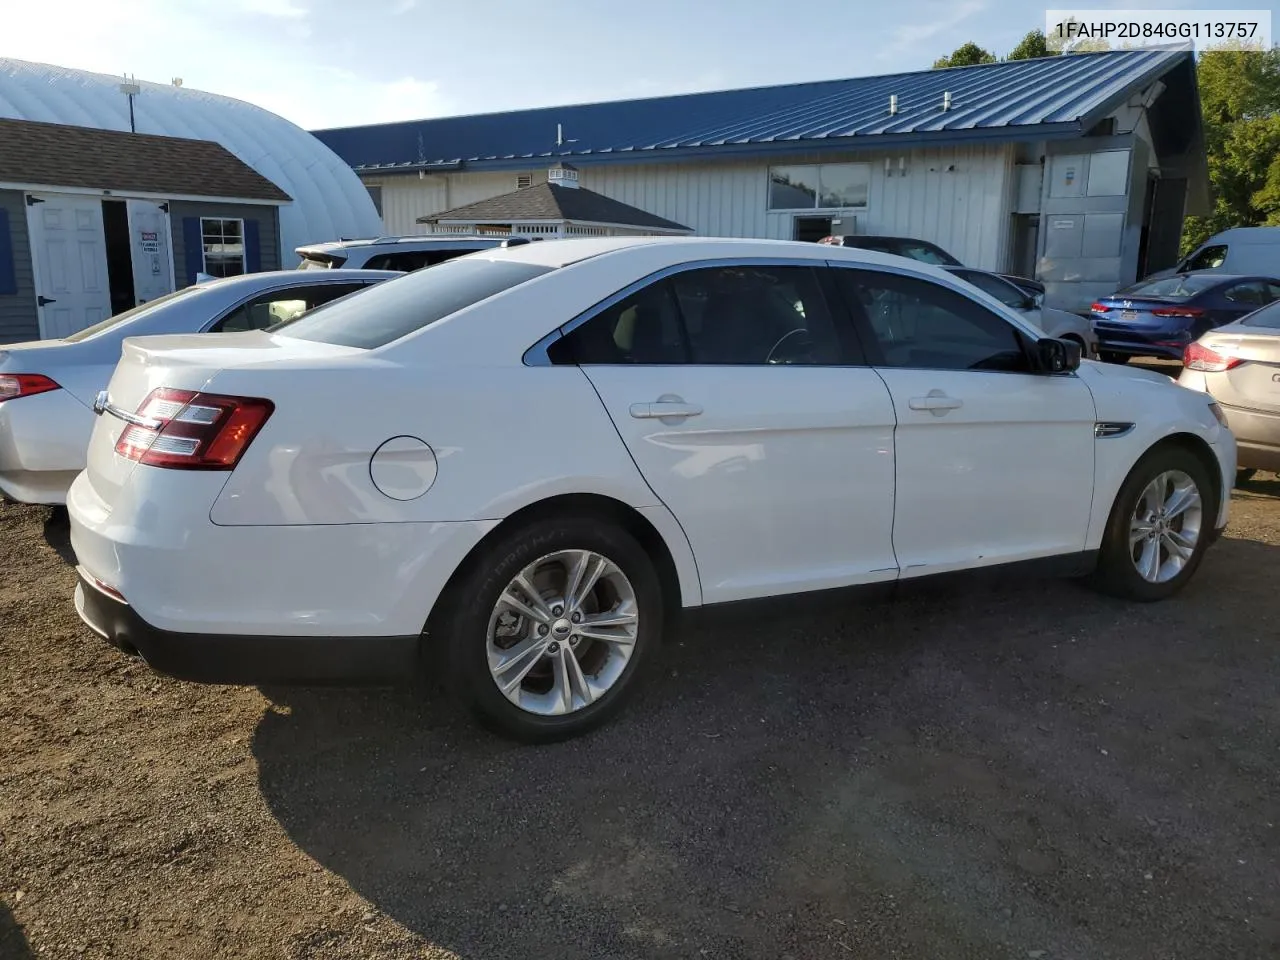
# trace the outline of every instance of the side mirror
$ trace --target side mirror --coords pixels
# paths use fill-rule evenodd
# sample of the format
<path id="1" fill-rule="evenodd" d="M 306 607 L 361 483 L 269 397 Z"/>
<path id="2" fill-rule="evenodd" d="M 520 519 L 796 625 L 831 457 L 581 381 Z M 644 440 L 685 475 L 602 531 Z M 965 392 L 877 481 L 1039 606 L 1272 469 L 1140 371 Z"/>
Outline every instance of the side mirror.
<path id="1" fill-rule="evenodd" d="M 1073 341 L 1049 338 L 1036 341 L 1036 352 L 1040 367 L 1043 372 L 1054 374 L 1070 372 L 1079 368 L 1081 360 L 1080 346 Z"/>

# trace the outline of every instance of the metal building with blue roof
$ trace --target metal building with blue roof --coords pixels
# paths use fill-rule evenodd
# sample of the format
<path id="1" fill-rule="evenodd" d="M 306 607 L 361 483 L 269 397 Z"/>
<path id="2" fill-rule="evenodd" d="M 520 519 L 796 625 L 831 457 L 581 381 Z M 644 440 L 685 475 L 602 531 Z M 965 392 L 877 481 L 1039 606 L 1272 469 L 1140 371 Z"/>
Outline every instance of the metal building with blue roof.
<path id="1" fill-rule="evenodd" d="M 1207 209 L 1208 185 L 1193 54 L 1180 48 L 1090 53 L 911 73 L 315 131 L 315 135 L 351 165 L 376 196 L 388 233 L 423 232 L 450 211 L 546 181 L 547 168 L 571 160 L 585 188 L 708 235 L 807 240 L 840 233 L 891 235 L 931 240 L 970 265 L 1038 277 L 1046 285 L 1049 303 L 1074 309 L 1120 284 L 1175 262 L 1183 215 Z M 493 231 L 533 229 L 533 224 L 479 224 Z"/>

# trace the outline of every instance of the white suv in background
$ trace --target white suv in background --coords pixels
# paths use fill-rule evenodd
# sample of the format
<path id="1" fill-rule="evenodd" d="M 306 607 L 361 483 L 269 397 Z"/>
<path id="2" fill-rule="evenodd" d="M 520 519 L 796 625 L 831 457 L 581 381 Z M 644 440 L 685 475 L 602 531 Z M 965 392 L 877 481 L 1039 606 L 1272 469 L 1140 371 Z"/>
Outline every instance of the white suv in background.
<path id="1" fill-rule="evenodd" d="M 358 268 L 410 272 L 478 251 L 524 244 L 531 241 L 523 237 L 417 236 L 346 240 L 302 246 L 294 250 L 301 259 L 297 269 Z"/>

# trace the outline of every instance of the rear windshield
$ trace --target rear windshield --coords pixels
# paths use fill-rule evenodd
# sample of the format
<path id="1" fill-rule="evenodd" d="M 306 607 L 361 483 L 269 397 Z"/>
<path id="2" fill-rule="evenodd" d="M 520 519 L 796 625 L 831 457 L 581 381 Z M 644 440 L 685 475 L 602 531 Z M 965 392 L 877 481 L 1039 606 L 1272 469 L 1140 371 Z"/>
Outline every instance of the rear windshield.
<path id="1" fill-rule="evenodd" d="M 1177 276 L 1139 282 L 1122 291 L 1120 296 L 1129 297 L 1156 297 L 1176 299 L 1186 299 L 1223 282 L 1220 276 L 1193 276 Z"/>
<path id="2" fill-rule="evenodd" d="M 1251 313 L 1238 322 L 1242 325 L 1271 329 L 1280 329 L 1280 300 Z"/>
<path id="3" fill-rule="evenodd" d="M 133 319 L 150 310 L 199 289 L 197 286 L 188 286 L 146 302 L 128 310 L 124 311 L 98 323 L 71 334 L 63 339 L 69 342 L 77 342 L 85 340 L 102 333 L 120 324 Z"/>
<path id="4" fill-rule="evenodd" d="M 305 270 L 328 269 L 340 267 L 346 261 L 345 257 L 316 253 L 310 253 L 303 255 L 297 269 Z"/>
<path id="5" fill-rule="evenodd" d="M 268 328 L 271 332 L 294 338 L 369 349 L 385 345 L 461 310 L 549 272 L 554 268 L 521 263 L 464 258 L 454 260 L 380 284 L 356 297 L 334 301 L 291 320 Z"/>

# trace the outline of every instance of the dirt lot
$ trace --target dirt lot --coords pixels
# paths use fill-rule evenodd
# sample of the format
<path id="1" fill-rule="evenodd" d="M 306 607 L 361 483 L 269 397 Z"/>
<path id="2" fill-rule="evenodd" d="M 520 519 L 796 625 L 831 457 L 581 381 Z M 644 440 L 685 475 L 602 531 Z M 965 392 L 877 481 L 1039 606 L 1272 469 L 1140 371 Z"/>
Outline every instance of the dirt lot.
<path id="1" fill-rule="evenodd" d="M 642 957 L 1250 958 L 1280 956 L 1280 479 L 1266 478 L 1237 495 L 1234 522 L 1190 589 L 1167 604 L 1143 608 L 1097 598 L 1071 583 L 1031 582 L 916 589 L 898 599 L 690 628 L 666 649 L 663 675 L 619 722 L 597 735 L 548 749 L 522 749 L 491 738 L 421 692 L 272 691 L 194 686 L 158 677 L 82 630 L 71 608 L 66 528 L 43 509 L 0 507 L 0 957 L 171 958 Z"/>

